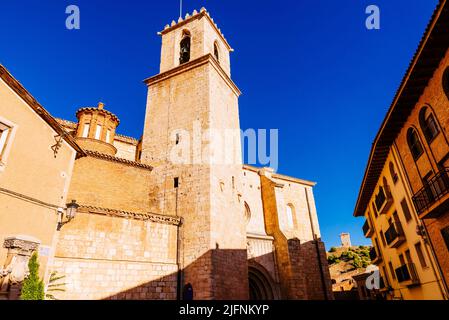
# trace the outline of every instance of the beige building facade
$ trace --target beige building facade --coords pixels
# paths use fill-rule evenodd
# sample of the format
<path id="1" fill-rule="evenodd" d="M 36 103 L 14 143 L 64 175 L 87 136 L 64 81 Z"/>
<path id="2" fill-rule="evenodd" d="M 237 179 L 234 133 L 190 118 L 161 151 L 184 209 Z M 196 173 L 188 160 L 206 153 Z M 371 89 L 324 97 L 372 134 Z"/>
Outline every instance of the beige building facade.
<path id="1" fill-rule="evenodd" d="M 390 299 L 419 300 L 423 299 L 448 300 L 449 256 L 449 214 L 447 209 L 449 194 L 447 169 L 449 153 L 449 147 L 447 134 L 449 98 L 449 36 L 448 32 L 449 14 L 449 3 L 443 0 L 438 4 L 398 91 L 374 141 L 355 209 L 354 216 L 365 216 L 366 222 L 363 229 L 366 236 L 372 239 L 375 249 L 372 253 L 373 259 L 380 268 L 385 296 Z"/>
<path id="2" fill-rule="evenodd" d="M 76 157 L 84 154 L 70 136 L 65 136 L 65 131 L 5 68 L 0 65 L 0 242 L 0 299 L 17 299 L 20 293 L 20 284 L 26 275 L 28 259 L 33 251 L 40 251 L 41 277 L 48 278 L 48 269 L 54 250 L 57 224 L 66 207 L 68 190 Z"/>

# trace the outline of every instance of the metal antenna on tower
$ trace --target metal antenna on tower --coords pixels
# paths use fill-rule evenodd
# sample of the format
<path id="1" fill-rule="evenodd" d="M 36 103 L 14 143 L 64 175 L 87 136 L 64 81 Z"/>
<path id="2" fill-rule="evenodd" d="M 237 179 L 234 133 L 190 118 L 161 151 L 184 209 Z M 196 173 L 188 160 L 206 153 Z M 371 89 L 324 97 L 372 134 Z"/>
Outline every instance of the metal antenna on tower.
<path id="1" fill-rule="evenodd" d="M 182 18 L 182 10 L 183 0 L 180 0 L 180 18 Z"/>

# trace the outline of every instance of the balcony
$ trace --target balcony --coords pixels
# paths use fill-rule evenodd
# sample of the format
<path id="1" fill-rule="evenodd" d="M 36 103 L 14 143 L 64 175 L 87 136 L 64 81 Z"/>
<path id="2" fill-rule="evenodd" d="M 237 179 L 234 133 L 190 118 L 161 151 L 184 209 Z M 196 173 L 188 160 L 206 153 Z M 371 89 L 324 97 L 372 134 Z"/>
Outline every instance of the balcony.
<path id="1" fill-rule="evenodd" d="M 416 271 L 415 265 L 412 263 L 409 264 L 405 264 L 395 270 L 396 275 L 398 282 L 407 286 L 412 286 L 416 285 L 420 283 L 418 275 Z"/>
<path id="2" fill-rule="evenodd" d="M 391 206 L 393 202 L 393 198 L 392 197 L 388 186 L 384 186 L 379 188 L 379 192 L 375 197 L 375 205 L 378 213 L 381 214 L 386 214 L 388 210 Z"/>
<path id="3" fill-rule="evenodd" d="M 395 248 L 399 247 L 401 244 L 405 242 L 405 238 L 402 227 L 400 224 L 401 223 L 393 222 L 385 233 L 385 239 L 387 243 L 390 247 Z"/>
<path id="4" fill-rule="evenodd" d="M 373 246 L 370 250 L 370 259 L 373 264 L 377 264 L 381 262 L 382 260 L 382 256 L 377 254 L 377 252 L 375 248 Z"/>
<path id="5" fill-rule="evenodd" d="M 365 223 L 363 226 L 363 231 L 366 238 L 370 238 L 374 233 L 373 227 L 372 229 L 367 219 Z"/>
<path id="6" fill-rule="evenodd" d="M 449 194 L 449 168 L 446 168 L 438 173 L 421 188 L 413 197 L 413 201 L 416 209 L 421 218 L 432 218 L 438 216 L 440 212 L 444 212 L 447 208 L 448 204 L 448 197 L 445 196 Z M 440 204 L 444 204 L 444 206 L 440 206 Z M 434 204 L 438 203 L 438 205 Z"/>
<path id="7" fill-rule="evenodd" d="M 379 285 L 379 289 L 382 290 L 386 289 L 385 282 L 383 277 L 380 277 Z"/>

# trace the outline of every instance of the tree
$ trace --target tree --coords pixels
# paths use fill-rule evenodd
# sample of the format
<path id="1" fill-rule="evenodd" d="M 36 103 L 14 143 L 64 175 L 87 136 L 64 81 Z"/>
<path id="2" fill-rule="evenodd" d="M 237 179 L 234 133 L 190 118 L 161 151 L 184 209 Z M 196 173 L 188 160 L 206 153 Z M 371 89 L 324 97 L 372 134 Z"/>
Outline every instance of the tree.
<path id="1" fill-rule="evenodd" d="M 43 281 L 39 277 L 39 267 L 38 256 L 36 252 L 31 256 L 28 264 L 29 272 L 28 277 L 24 281 L 22 286 L 21 295 L 21 300 L 44 300 L 44 285 Z"/>
<path id="2" fill-rule="evenodd" d="M 63 275 L 59 276 L 57 272 L 53 271 L 50 276 L 49 282 L 46 294 L 45 296 L 47 300 L 58 300 L 54 295 L 54 293 L 59 292 L 65 292 L 65 285 L 67 284 L 59 281 L 65 278 L 65 276 Z"/>
<path id="3" fill-rule="evenodd" d="M 331 247 L 330 250 L 330 252 L 336 252 L 337 250 L 337 248 L 333 247 Z"/>

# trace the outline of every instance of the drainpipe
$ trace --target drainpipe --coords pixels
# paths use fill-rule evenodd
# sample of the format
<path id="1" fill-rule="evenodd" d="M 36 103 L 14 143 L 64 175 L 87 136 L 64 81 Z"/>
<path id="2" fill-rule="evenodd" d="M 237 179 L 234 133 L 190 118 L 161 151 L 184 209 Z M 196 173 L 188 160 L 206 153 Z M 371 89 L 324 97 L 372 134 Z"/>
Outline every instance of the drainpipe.
<path id="1" fill-rule="evenodd" d="M 316 236 L 313 220 L 310 205 L 308 191 L 307 193 L 307 188 L 304 188 L 306 197 L 306 201 L 308 210 L 310 223 L 312 232 L 317 254 L 317 258 L 320 272 L 320 276 L 324 295 L 325 296 L 325 300 L 330 300 L 328 294 L 326 282 L 324 274 L 323 266 L 321 258 L 321 254 L 319 246 L 318 239 L 317 234 Z"/>
<path id="2" fill-rule="evenodd" d="M 435 253 L 435 249 L 432 241 L 429 235 L 428 229 L 425 223 L 423 221 L 422 224 L 423 228 L 424 226 L 425 233 L 424 246 L 429 257 L 433 257 L 437 263 L 437 267 L 435 267 L 433 259 L 429 259 L 432 266 L 433 271 L 442 294 L 444 299 L 448 301 L 448 297 L 447 295 L 448 289 L 446 281 L 439 262 L 438 258 Z M 440 278 L 438 275 L 436 269 L 437 269 L 440 276 Z M 428 246 L 430 246 L 432 250 L 429 250 Z"/>
<path id="3" fill-rule="evenodd" d="M 177 246 L 176 253 L 177 275 L 177 298 L 176 296 L 177 301 L 181 301 L 182 299 L 182 290 L 183 276 L 183 272 L 181 264 L 181 246 L 182 242 L 180 234 L 181 234 L 181 229 L 183 222 L 182 217 L 179 224 L 177 227 Z M 178 194 L 179 188 L 176 188 L 176 217 L 179 217 L 178 212 Z"/>

